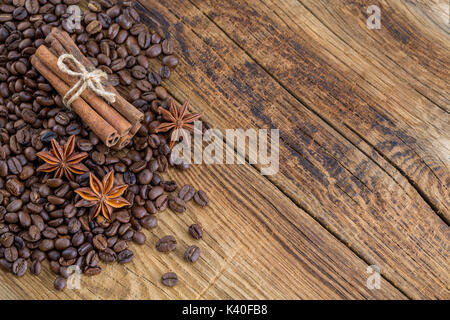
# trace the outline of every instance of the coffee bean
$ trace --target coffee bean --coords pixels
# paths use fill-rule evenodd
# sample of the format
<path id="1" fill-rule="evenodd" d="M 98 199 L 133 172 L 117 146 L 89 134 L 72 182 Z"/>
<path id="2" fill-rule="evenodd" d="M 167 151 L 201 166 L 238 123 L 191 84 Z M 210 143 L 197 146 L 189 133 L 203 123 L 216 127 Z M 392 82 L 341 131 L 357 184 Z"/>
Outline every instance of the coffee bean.
<path id="1" fill-rule="evenodd" d="M 172 272 L 168 272 L 168 273 L 163 274 L 161 278 L 162 282 L 165 286 L 171 287 L 175 286 L 178 282 L 178 278 L 176 274 Z"/>
<path id="2" fill-rule="evenodd" d="M 161 186 L 155 186 L 157 187 L 153 187 L 149 193 L 148 196 L 150 200 L 154 200 L 159 197 L 159 196 L 163 194 L 164 190 Z"/>
<path id="3" fill-rule="evenodd" d="M 169 55 L 173 54 L 173 45 L 171 40 L 167 39 L 164 39 L 162 43 L 162 50 L 165 55 Z"/>
<path id="4" fill-rule="evenodd" d="M 192 224 L 188 229 L 190 234 L 193 238 L 198 240 L 202 238 L 203 236 L 203 231 L 200 225 L 196 224 Z"/>
<path id="5" fill-rule="evenodd" d="M 22 258 L 19 258 L 13 263 L 12 268 L 12 273 L 18 277 L 22 277 L 27 272 L 28 268 L 28 264 L 26 260 Z"/>
<path id="6" fill-rule="evenodd" d="M 178 197 L 186 202 L 190 200 L 194 197 L 195 193 L 196 192 L 194 187 L 188 184 L 182 187 L 179 192 Z"/>
<path id="7" fill-rule="evenodd" d="M 162 48 L 160 44 L 155 44 L 151 46 L 146 50 L 146 55 L 151 58 L 153 58 L 159 56 L 162 52 Z"/>
<path id="8" fill-rule="evenodd" d="M 186 202 L 181 199 L 177 197 L 178 198 L 173 198 L 169 200 L 169 206 L 171 210 L 178 213 L 182 213 L 186 211 Z"/>
<path id="9" fill-rule="evenodd" d="M 63 277 L 57 277 L 54 283 L 54 288 L 59 291 L 63 291 L 66 286 L 67 280 Z"/>
<path id="10" fill-rule="evenodd" d="M 157 224 L 157 219 L 154 215 L 150 215 L 145 217 L 140 220 L 140 224 L 141 224 L 143 228 L 147 229 L 151 229 L 156 227 L 158 223 Z"/>
<path id="11" fill-rule="evenodd" d="M 166 195 L 160 195 L 155 201 L 155 206 L 157 210 L 161 212 L 162 211 L 166 210 L 168 206 L 169 202 L 169 197 Z"/>
<path id="12" fill-rule="evenodd" d="M 167 252 L 175 250 L 176 248 L 177 243 L 175 237 L 171 235 L 168 235 L 158 240 L 156 244 L 156 249 L 161 252 Z"/>
<path id="13" fill-rule="evenodd" d="M 146 235 L 141 232 L 135 232 L 133 236 L 133 241 L 136 243 L 140 245 L 144 244 L 146 240 Z"/>
<path id="14" fill-rule="evenodd" d="M 39 275 L 40 274 L 42 269 L 41 264 L 39 260 L 34 260 L 31 265 L 30 270 L 31 273 L 35 275 Z"/>
<path id="15" fill-rule="evenodd" d="M 192 262 L 192 263 L 197 261 L 200 256 L 200 248 L 194 245 L 187 248 L 184 254 L 184 259 L 187 261 Z"/>
<path id="16" fill-rule="evenodd" d="M 122 264 L 131 262 L 134 257 L 134 255 L 132 251 L 127 249 L 119 253 L 117 257 L 118 258 L 118 262 Z"/>
<path id="17" fill-rule="evenodd" d="M 71 243 L 71 241 L 67 238 L 61 238 L 56 240 L 54 245 L 56 250 L 61 251 L 62 251 L 70 247 Z"/>
<path id="18" fill-rule="evenodd" d="M 107 243 L 106 239 L 103 235 L 99 234 L 100 235 L 96 235 L 93 239 L 93 246 L 97 249 L 101 251 L 105 250 L 107 247 Z"/>
<path id="19" fill-rule="evenodd" d="M 207 196 L 205 192 L 201 190 L 198 190 L 194 196 L 194 201 L 198 204 L 203 207 L 208 205 L 209 201 Z"/>
<path id="20" fill-rule="evenodd" d="M 102 25 L 100 21 L 96 20 L 94 20 L 87 25 L 86 30 L 88 33 L 92 35 L 97 33 L 101 31 L 102 29 Z"/>
<path id="21" fill-rule="evenodd" d="M 11 247 L 7 247 L 4 252 L 4 258 L 9 262 L 13 262 L 17 260 L 19 256 L 17 248 L 13 246 L 9 246 Z"/>
<path id="22" fill-rule="evenodd" d="M 22 182 L 21 182 L 15 178 L 11 179 L 9 179 L 6 183 L 5 187 L 11 194 L 15 196 L 19 196 L 24 192 L 25 188 L 25 187 Z"/>
<path id="23" fill-rule="evenodd" d="M 150 46 L 151 42 L 151 36 L 149 32 L 147 31 L 139 33 L 138 37 L 138 41 L 139 45 L 142 49 L 146 49 Z"/>
<path id="24" fill-rule="evenodd" d="M 175 68 L 178 64 L 178 59 L 177 57 L 172 55 L 167 55 L 169 56 L 165 56 L 162 60 L 163 65 L 167 66 L 171 68 Z"/>
<path id="25" fill-rule="evenodd" d="M 7 211 L 10 212 L 15 212 L 19 211 L 22 207 L 23 203 L 21 200 L 17 199 L 18 200 L 12 200 L 14 201 L 10 202 L 6 208 Z"/>

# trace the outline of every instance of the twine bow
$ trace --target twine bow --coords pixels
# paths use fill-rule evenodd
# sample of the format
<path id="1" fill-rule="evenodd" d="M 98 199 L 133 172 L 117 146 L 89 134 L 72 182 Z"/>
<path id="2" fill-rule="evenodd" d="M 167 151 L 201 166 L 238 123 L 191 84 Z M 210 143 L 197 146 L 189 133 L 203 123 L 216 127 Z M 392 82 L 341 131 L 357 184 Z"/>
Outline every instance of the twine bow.
<path id="1" fill-rule="evenodd" d="M 96 69 L 90 72 L 72 55 L 68 54 L 63 54 L 58 58 L 57 65 L 60 70 L 65 73 L 72 76 L 79 77 L 78 82 L 63 96 L 63 102 L 69 109 L 73 101 L 79 97 L 86 88 L 90 89 L 98 95 L 102 97 L 107 101 L 111 103 L 115 102 L 115 94 L 105 90 L 101 81 L 102 78 L 106 79 L 108 78 L 107 74 L 103 71 Z M 72 71 L 64 61 L 66 59 L 71 60 L 78 69 L 79 72 Z"/>

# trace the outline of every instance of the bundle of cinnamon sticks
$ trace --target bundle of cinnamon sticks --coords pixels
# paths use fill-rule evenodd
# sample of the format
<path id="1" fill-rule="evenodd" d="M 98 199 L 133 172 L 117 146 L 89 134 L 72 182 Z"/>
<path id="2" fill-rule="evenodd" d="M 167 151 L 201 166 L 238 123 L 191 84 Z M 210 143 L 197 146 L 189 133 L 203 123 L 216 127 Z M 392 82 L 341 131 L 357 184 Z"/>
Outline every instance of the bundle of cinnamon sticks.
<path id="1" fill-rule="evenodd" d="M 115 94 L 115 101 L 110 103 L 106 102 L 103 98 L 89 89 L 84 90 L 78 98 L 74 100 L 70 107 L 76 113 L 107 146 L 119 150 L 126 146 L 139 129 L 144 118 L 144 114 L 123 98 L 111 84 L 107 81 L 102 81 L 103 87 L 107 91 Z M 42 44 L 31 58 L 31 63 L 54 88 L 63 97 L 79 80 L 78 78 L 63 72 L 57 65 L 58 57 L 64 54 L 70 54 L 84 66 L 89 72 L 95 70 L 95 67 L 89 59 L 85 57 L 73 41 L 68 33 L 57 28 L 53 28 L 51 32 L 46 38 L 46 42 L 51 49 Z M 71 70 L 76 72 L 79 71 L 72 61 L 65 62 Z"/>

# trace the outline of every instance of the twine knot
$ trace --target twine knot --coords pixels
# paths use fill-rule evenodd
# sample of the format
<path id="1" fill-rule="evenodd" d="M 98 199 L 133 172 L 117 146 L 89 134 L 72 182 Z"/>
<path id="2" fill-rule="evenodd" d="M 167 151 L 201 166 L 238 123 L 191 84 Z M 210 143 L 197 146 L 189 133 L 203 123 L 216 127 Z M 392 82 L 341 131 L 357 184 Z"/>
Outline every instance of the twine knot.
<path id="1" fill-rule="evenodd" d="M 70 109 L 72 102 L 78 98 L 87 87 L 98 95 L 102 97 L 107 101 L 111 103 L 115 102 L 115 94 L 111 92 L 106 91 L 101 81 L 102 78 L 107 79 L 108 77 L 104 71 L 97 69 L 89 72 L 72 54 L 63 54 L 58 58 L 57 65 L 60 70 L 65 73 L 72 76 L 79 77 L 78 82 L 64 95 L 63 100 L 64 105 Z M 64 61 L 66 59 L 72 61 L 79 71 L 72 71 Z"/>

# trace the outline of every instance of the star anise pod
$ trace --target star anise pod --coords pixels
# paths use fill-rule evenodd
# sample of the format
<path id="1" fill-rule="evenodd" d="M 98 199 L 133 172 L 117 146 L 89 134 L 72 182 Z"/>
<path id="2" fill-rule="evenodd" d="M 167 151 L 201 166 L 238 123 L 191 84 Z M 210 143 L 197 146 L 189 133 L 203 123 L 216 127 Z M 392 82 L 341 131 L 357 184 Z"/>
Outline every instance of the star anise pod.
<path id="1" fill-rule="evenodd" d="M 88 154 L 84 152 L 78 153 L 74 152 L 75 144 L 75 136 L 72 135 L 65 144 L 63 149 L 55 139 L 51 139 L 52 149 L 50 152 L 41 151 L 36 155 L 46 162 L 36 170 L 49 173 L 55 171 L 54 176 L 56 178 L 60 178 L 64 175 L 70 180 L 74 180 L 74 174 L 82 174 L 90 170 L 80 162 L 88 156 Z"/>
<path id="2" fill-rule="evenodd" d="M 83 199 L 88 201 L 83 205 L 87 207 L 92 207 L 90 214 L 90 219 L 92 220 L 97 217 L 101 213 L 107 220 L 111 221 L 111 217 L 113 208 L 121 208 L 131 204 L 121 196 L 129 186 L 125 185 L 114 186 L 114 171 L 110 171 L 101 181 L 94 175 L 90 172 L 90 187 L 85 187 L 76 189 L 75 192 L 80 195 Z"/>
<path id="3" fill-rule="evenodd" d="M 180 109 L 177 108 L 173 99 L 170 102 L 169 110 L 164 109 L 163 107 L 159 107 L 158 111 L 167 122 L 162 122 L 159 126 L 155 128 L 156 133 L 161 132 L 166 132 L 172 129 L 172 137 L 170 145 L 170 149 L 172 149 L 175 142 L 178 137 L 178 132 L 180 129 L 184 129 L 192 133 L 194 132 L 194 127 L 192 123 L 197 120 L 202 116 L 202 113 L 198 113 L 194 114 L 188 112 L 189 100 L 184 103 Z M 185 139 L 185 130 L 180 130 Z"/>

